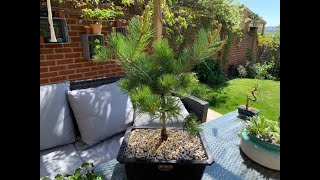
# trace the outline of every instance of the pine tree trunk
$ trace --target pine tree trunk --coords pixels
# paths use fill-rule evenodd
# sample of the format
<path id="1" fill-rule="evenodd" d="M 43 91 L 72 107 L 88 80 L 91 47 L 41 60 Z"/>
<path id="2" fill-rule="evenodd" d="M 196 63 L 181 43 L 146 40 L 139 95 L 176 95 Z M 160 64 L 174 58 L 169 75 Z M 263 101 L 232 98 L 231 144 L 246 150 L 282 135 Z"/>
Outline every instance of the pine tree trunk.
<path id="1" fill-rule="evenodd" d="M 165 120 L 166 116 L 165 112 L 162 112 L 161 114 L 161 118 L 160 120 L 162 124 L 161 136 L 161 140 L 166 141 L 168 137 L 167 131 L 166 128 L 166 118 Z"/>

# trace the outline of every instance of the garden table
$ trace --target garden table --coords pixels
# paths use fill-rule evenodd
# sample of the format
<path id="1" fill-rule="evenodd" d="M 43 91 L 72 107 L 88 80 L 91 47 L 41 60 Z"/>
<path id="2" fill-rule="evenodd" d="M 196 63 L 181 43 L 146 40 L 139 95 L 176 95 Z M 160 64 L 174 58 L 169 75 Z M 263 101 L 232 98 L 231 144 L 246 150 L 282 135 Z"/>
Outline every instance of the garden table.
<path id="1" fill-rule="evenodd" d="M 245 121 L 239 118 L 237 110 L 212 120 L 203 124 L 203 132 L 207 143 L 212 153 L 215 162 L 211 166 L 207 166 L 202 178 L 203 180 L 224 179 L 280 179 L 280 171 L 273 170 L 262 166 L 249 159 L 241 150 L 239 145 L 240 139 L 236 133 L 244 127 L 245 127 Z M 96 171 L 100 172 L 104 177 L 106 179 L 125 180 L 126 178 L 125 170 L 123 165 L 119 163 L 115 159 L 96 166 Z"/>

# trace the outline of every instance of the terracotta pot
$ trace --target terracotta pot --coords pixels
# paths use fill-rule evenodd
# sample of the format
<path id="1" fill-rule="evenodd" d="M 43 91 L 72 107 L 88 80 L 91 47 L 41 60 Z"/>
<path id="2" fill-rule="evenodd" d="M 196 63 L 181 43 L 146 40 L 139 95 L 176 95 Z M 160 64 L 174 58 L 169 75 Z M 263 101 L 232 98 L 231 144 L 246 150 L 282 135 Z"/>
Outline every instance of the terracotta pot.
<path id="1" fill-rule="evenodd" d="M 45 37 L 40 35 L 40 43 L 45 43 Z"/>
<path id="2" fill-rule="evenodd" d="M 61 18 L 65 18 L 65 11 L 60 9 L 60 10 L 57 11 L 57 17 Z"/>
<path id="3" fill-rule="evenodd" d="M 92 34 L 92 28 L 87 26 L 83 27 L 85 28 L 85 33 L 88 34 Z"/>
<path id="4" fill-rule="evenodd" d="M 96 34 L 100 35 L 102 30 L 102 24 L 90 24 L 90 25 L 92 29 L 92 34 Z"/>
<path id="5" fill-rule="evenodd" d="M 115 23 L 115 27 L 121 27 L 122 25 L 122 20 L 116 20 Z"/>

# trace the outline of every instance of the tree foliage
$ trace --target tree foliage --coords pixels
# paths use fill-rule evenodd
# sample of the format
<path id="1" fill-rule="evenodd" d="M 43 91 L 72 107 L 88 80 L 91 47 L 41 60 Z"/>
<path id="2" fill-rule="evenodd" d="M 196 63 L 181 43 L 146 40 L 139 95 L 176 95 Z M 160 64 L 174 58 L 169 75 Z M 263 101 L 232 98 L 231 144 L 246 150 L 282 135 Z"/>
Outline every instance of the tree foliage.
<path id="1" fill-rule="evenodd" d="M 194 66 L 210 56 L 222 48 L 226 40 L 221 41 L 218 37 L 221 29 L 221 24 L 214 32 L 208 32 L 203 29 L 199 31 L 194 43 L 190 46 L 184 49 L 180 56 L 177 56 L 170 46 L 168 40 L 164 39 L 152 42 L 152 53 L 146 55 L 146 49 L 152 39 L 153 35 L 150 7 L 146 6 L 144 13 L 140 16 L 132 18 L 129 22 L 128 32 L 126 37 L 119 33 L 113 33 L 110 37 L 110 45 L 107 47 L 99 47 L 99 53 L 104 55 L 95 56 L 93 61 L 108 61 L 114 54 L 116 57 L 116 62 L 121 65 L 124 71 L 127 75 L 126 78 L 122 78 L 119 83 L 121 89 L 129 93 L 135 109 L 138 114 L 143 113 L 148 113 L 152 119 L 159 118 L 162 125 L 162 138 L 166 133 L 166 123 L 167 119 L 178 119 L 180 115 L 180 110 L 177 99 L 171 95 L 173 91 L 180 95 L 186 95 L 199 85 L 199 82 L 196 75 L 190 71 Z M 190 132 L 195 132 L 197 123 L 192 123 L 190 119 L 196 116 L 190 116 L 187 121 L 190 127 L 186 129 Z M 102 50 L 109 47 L 112 50 Z"/>
<path id="2" fill-rule="evenodd" d="M 277 31 L 274 33 L 265 33 L 264 35 L 258 34 L 258 45 L 261 46 L 264 53 L 262 54 L 264 54 L 260 60 L 261 61 L 266 64 L 272 64 L 272 68 L 268 68 L 271 70 L 269 70 L 270 74 L 278 79 L 280 79 L 280 24 L 277 28 Z"/>

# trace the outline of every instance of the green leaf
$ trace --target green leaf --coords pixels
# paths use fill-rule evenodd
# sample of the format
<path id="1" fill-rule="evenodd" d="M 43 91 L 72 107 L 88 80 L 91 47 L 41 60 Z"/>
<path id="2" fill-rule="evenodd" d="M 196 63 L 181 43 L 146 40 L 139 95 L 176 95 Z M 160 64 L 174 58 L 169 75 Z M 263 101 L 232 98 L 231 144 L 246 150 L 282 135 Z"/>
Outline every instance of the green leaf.
<path id="1" fill-rule="evenodd" d="M 81 171 L 81 168 L 80 167 L 76 169 L 74 173 L 74 176 L 79 176 Z"/>
<path id="2" fill-rule="evenodd" d="M 85 168 L 90 165 L 89 164 L 89 163 L 83 163 L 81 166 L 81 168 Z"/>

